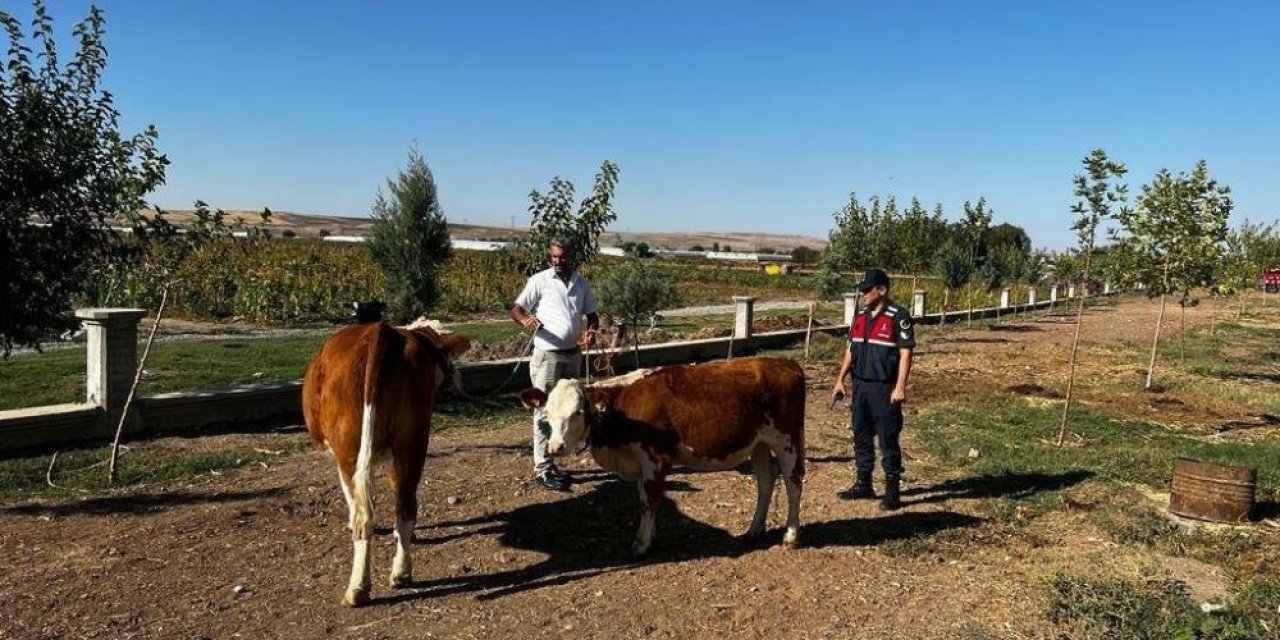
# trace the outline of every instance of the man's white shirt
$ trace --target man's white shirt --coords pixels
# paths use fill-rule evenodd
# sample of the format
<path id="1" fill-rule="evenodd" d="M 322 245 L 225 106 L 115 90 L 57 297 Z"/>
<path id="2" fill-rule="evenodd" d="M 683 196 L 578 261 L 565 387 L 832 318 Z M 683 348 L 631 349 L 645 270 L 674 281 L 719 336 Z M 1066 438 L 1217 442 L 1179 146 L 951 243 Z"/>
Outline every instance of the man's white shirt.
<path id="1" fill-rule="evenodd" d="M 555 275 L 554 268 L 549 268 L 531 276 L 515 303 L 537 318 L 541 324 L 534 337 L 534 347 L 541 350 L 561 350 L 574 348 L 586 325 L 585 315 L 597 313 L 597 299 L 586 280 L 575 271 L 567 284 Z"/>

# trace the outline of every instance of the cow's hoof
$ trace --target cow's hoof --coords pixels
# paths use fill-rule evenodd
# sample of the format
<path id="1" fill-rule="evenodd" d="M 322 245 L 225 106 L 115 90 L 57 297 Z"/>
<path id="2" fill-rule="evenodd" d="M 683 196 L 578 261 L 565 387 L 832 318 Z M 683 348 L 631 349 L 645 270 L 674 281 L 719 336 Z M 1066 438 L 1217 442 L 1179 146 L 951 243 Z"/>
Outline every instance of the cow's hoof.
<path id="1" fill-rule="evenodd" d="M 631 548 L 632 555 L 637 557 L 645 555 L 649 548 L 649 544 L 638 541 L 635 541 Z"/>
<path id="2" fill-rule="evenodd" d="M 798 531 L 793 529 L 788 529 L 784 535 L 783 542 L 784 547 L 791 549 L 797 548 L 799 539 Z"/>
<path id="3" fill-rule="evenodd" d="M 359 607 L 368 604 L 370 597 L 369 590 L 357 590 L 349 589 L 344 596 L 343 600 L 343 604 L 350 607 Z"/>
<path id="4" fill-rule="evenodd" d="M 401 575 L 395 575 L 391 576 L 389 581 L 392 588 L 403 588 L 411 586 L 412 582 L 412 574 L 407 572 Z"/>
<path id="5" fill-rule="evenodd" d="M 752 526 L 739 536 L 744 539 L 750 539 L 759 537 L 763 535 L 765 531 L 763 526 L 758 527 Z"/>

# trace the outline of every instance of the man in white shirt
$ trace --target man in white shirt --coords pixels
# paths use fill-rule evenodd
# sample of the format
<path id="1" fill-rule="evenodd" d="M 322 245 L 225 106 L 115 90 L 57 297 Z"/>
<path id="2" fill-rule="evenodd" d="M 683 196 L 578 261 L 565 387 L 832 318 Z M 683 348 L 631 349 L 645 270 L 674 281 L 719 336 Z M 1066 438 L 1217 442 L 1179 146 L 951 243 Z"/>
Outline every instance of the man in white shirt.
<path id="1" fill-rule="evenodd" d="M 598 329 L 597 300 L 587 281 L 575 272 L 574 255 L 568 242 L 554 238 L 548 244 L 550 267 L 531 276 L 510 310 L 510 316 L 529 331 L 534 331 L 533 352 L 529 366 L 532 385 L 548 393 L 560 379 L 580 377 L 583 359 L 579 344 L 591 344 Z M 533 415 L 533 451 L 535 480 L 544 487 L 559 491 L 569 491 L 570 477 L 555 466 L 546 451 L 550 430 L 543 408 L 537 408 Z"/>

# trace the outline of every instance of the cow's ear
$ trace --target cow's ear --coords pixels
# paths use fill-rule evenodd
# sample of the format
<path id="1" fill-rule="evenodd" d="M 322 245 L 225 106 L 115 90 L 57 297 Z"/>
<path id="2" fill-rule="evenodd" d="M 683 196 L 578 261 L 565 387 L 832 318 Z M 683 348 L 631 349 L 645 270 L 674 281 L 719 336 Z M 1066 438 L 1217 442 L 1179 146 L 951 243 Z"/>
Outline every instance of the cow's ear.
<path id="1" fill-rule="evenodd" d="M 609 394 L 602 389 L 589 389 L 586 393 L 586 403 L 590 405 L 597 414 L 606 414 L 608 409 Z"/>
<path id="2" fill-rule="evenodd" d="M 523 405 L 527 408 L 540 408 L 545 405 L 547 397 L 545 392 L 535 387 L 530 387 L 521 391 L 519 395 Z"/>
<path id="3" fill-rule="evenodd" d="M 450 359 L 455 359 L 470 349 L 471 344 L 470 340 L 464 336 L 457 334 L 449 334 L 441 337 L 441 343 L 443 348 L 449 353 Z"/>

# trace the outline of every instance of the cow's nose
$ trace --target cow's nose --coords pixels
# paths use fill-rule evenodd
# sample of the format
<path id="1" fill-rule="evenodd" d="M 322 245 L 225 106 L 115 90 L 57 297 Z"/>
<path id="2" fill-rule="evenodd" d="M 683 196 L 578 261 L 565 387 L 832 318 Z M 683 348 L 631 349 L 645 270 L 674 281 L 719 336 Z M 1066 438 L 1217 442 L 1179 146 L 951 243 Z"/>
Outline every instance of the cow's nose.
<path id="1" fill-rule="evenodd" d="M 556 441 L 552 441 L 548 443 L 548 453 L 553 456 L 558 456 L 563 448 L 563 443 Z"/>

